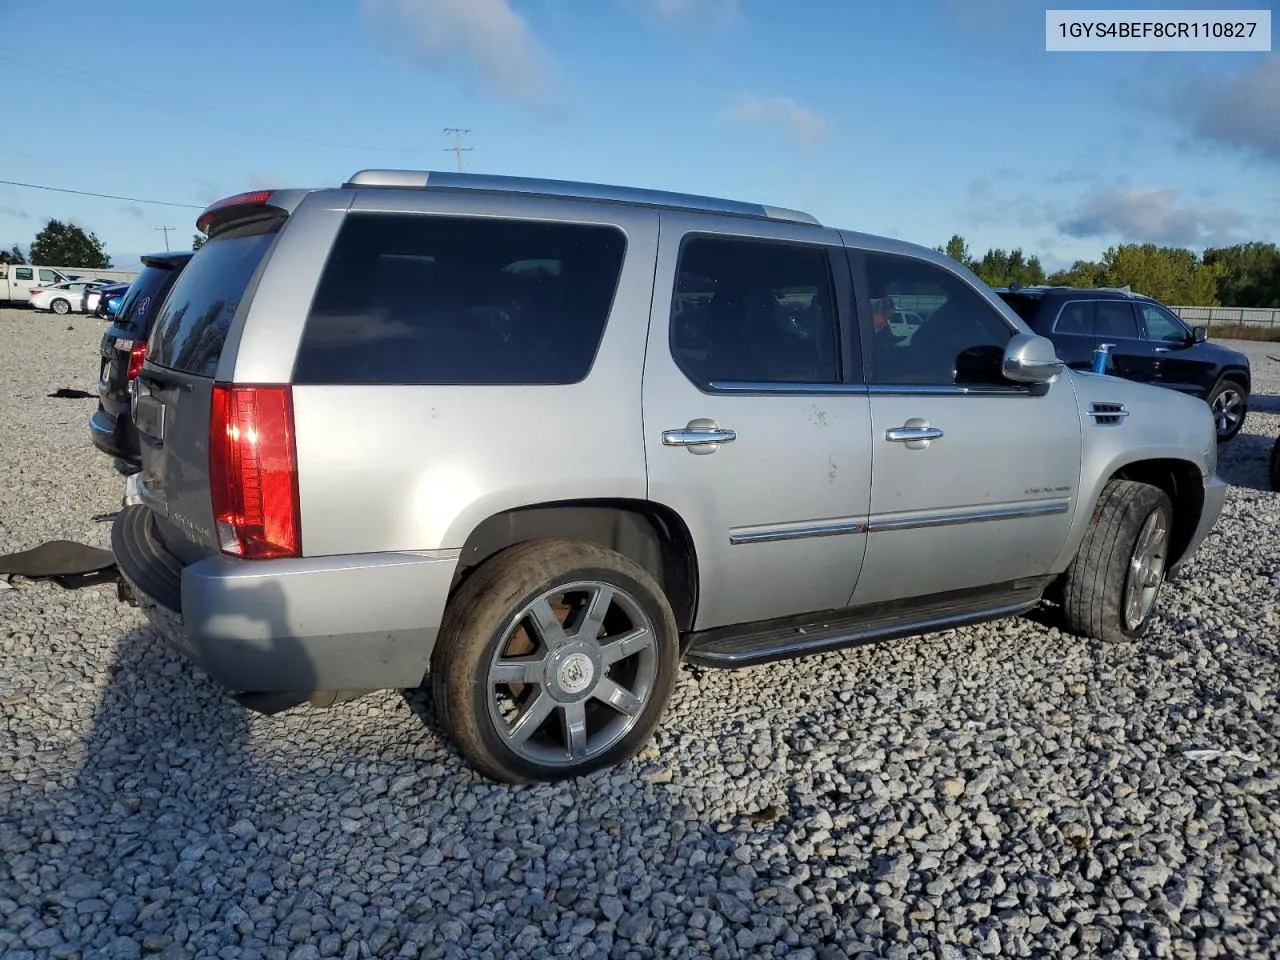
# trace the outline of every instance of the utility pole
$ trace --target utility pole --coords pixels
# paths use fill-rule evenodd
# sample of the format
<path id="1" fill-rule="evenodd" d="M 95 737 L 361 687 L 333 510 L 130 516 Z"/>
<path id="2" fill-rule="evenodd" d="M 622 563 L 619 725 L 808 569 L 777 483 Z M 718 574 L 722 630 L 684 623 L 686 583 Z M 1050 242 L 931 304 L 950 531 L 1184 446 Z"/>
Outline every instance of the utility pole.
<path id="1" fill-rule="evenodd" d="M 443 134 L 452 134 L 454 137 L 454 145 L 452 149 L 455 154 L 457 168 L 457 172 L 463 172 L 461 152 L 470 152 L 474 147 L 464 147 L 460 144 L 462 135 L 472 132 L 469 128 L 464 128 L 448 127 L 443 130 Z"/>
<path id="2" fill-rule="evenodd" d="M 158 232 L 163 232 L 165 237 L 166 251 L 170 251 L 170 248 L 168 238 L 168 232 L 177 228 L 166 226 L 162 226 L 154 229 Z"/>

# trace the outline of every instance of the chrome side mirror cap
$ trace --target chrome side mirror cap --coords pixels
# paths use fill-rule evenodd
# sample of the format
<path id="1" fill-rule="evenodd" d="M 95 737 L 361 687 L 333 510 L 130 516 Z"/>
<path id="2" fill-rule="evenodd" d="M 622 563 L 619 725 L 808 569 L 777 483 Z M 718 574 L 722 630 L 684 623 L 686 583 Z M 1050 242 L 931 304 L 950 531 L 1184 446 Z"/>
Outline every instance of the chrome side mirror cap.
<path id="1" fill-rule="evenodd" d="M 1003 354 L 1002 371 L 1004 378 L 1018 383 L 1039 384 L 1053 383 L 1064 371 L 1067 365 L 1057 356 L 1053 342 L 1047 338 L 1028 334 L 1017 334 L 1007 344 Z"/>

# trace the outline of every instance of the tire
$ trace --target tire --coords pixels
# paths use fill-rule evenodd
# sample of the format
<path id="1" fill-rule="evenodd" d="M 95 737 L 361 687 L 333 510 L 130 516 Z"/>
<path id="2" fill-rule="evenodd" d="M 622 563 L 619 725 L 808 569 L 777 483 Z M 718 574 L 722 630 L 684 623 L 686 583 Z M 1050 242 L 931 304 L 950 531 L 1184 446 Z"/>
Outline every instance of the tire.
<path id="1" fill-rule="evenodd" d="M 442 727 L 470 765 L 488 778 L 509 783 L 549 782 L 579 777 L 629 760 L 648 742 L 670 698 L 679 666 L 679 638 L 674 616 L 660 586 L 642 567 L 622 555 L 595 544 L 568 540 L 540 540 L 518 544 L 492 557 L 464 581 L 450 601 L 432 654 L 430 670 L 433 699 Z M 583 630 L 583 623 L 607 591 L 612 591 L 594 630 Z M 570 725 L 578 732 L 576 758 L 571 753 Z M 612 639 L 616 636 L 628 638 L 625 647 Z"/>
<path id="2" fill-rule="evenodd" d="M 1063 608 L 1068 629 L 1079 635 L 1108 642 L 1126 642 L 1143 636 L 1150 626 L 1165 578 L 1173 517 L 1172 504 L 1166 492 L 1154 486 L 1127 480 L 1110 480 L 1104 489 L 1079 549 L 1065 575 L 1063 585 Z M 1144 550 L 1144 534 L 1149 532 L 1158 540 L 1149 561 L 1141 569 L 1147 573 L 1145 588 L 1139 588 L 1134 580 L 1136 555 Z M 1136 610 L 1125 611 L 1133 597 L 1131 590 L 1139 592 Z"/>
<path id="3" fill-rule="evenodd" d="M 55 298 L 50 304 L 50 308 L 55 314 L 62 315 L 67 315 L 70 311 L 70 303 L 66 300 L 62 298 Z"/>
<path id="4" fill-rule="evenodd" d="M 1206 400 L 1213 412 L 1218 441 L 1223 444 L 1234 438 L 1241 430 L 1247 415 L 1248 395 L 1244 388 L 1239 382 L 1223 378 L 1217 384 Z"/>
<path id="5" fill-rule="evenodd" d="M 1269 467 L 1269 476 L 1271 488 L 1274 491 L 1280 492 L 1280 437 L 1278 437 L 1272 448 Z"/>

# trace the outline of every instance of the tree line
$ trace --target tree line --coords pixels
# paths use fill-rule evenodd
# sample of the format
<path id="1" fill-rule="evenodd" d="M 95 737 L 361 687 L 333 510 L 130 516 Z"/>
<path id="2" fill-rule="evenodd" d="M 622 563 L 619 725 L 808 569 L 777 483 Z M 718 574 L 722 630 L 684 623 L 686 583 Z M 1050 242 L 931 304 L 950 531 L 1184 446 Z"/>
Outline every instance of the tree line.
<path id="1" fill-rule="evenodd" d="M 1047 275 L 1038 256 L 1025 254 L 1021 249 L 990 248 L 980 257 L 973 256 L 963 235 L 954 234 L 946 244 L 934 248 L 973 270 L 985 282 L 994 287 L 1047 284 L 1083 287 L 1128 287 L 1169 304 L 1184 306 L 1280 307 L 1280 250 L 1275 243 L 1251 242 L 1220 248 L 1207 248 L 1201 256 L 1186 248 L 1140 244 L 1123 244 L 1109 248 L 1098 261 L 1077 260 L 1069 269 Z M 35 237 L 26 254 L 16 243 L 8 250 L 0 250 L 0 263 L 39 263 L 90 269 L 107 269 L 113 265 L 98 237 L 75 224 L 51 219 Z M 191 245 L 198 250 L 206 238 L 196 233 Z"/>
<path id="2" fill-rule="evenodd" d="M 994 287 L 1043 284 L 1082 287 L 1127 287 L 1165 303 L 1182 306 L 1215 306 L 1280 308 L 1280 250 L 1275 243 L 1249 242 L 1227 247 L 1207 248 L 1201 256 L 1189 249 L 1152 244 L 1121 244 L 1109 248 L 1098 261 L 1077 260 L 1070 268 L 1047 275 L 1037 255 L 1026 256 L 1022 250 L 989 249 L 979 258 L 971 254 L 964 236 L 955 233 L 946 244 L 934 248 L 970 268 L 985 282 Z"/>

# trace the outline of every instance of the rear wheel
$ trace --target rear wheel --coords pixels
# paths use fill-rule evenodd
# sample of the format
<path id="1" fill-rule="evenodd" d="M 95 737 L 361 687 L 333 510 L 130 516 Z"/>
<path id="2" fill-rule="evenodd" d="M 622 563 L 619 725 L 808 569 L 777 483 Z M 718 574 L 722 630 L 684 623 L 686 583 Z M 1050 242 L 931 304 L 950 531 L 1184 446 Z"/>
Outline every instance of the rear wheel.
<path id="1" fill-rule="evenodd" d="M 1218 441 L 1225 442 L 1235 437 L 1242 428 L 1247 412 L 1247 395 L 1243 386 L 1236 381 L 1224 379 L 1217 384 L 1207 399 L 1213 414 Z"/>
<path id="2" fill-rule="evenodd" d="M 55 314 L 64 315 L 70 313 L 70 302 L 62 298 L 56 298 L 51 302 L 50 307 Z"/>
<path id="3" fill-rule="evenodd" d="M 1125 480 L 1111 480 L 1104 489 L 1077 554 L 1063 579 L 1063 606 L 1069 630 L 1091 638 L 1113 642 L 1137 639 L 1148 630 L 1164 580 L 1168 561 L 1173 518 L 1171 501 L 1164 491 L 1151 485 Z"/>
<path id="4" fill-rule="evenodd" d="M 627 761 L 648 741 L 670 697 L 678 667 L 678 634 L 672 611 L 658 583 L 636 563 L 596 543 L 543 539 L 513 546 L 488 561 L 464 582 L 448 607 L 431 661 L 432 695 L 443 726 L 467 761 L 487 777 L 511 783 L 562 780 Z"/>

